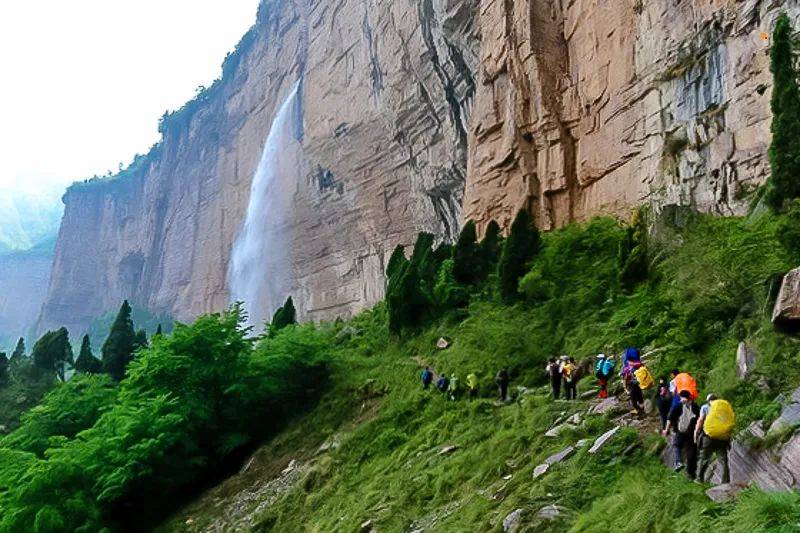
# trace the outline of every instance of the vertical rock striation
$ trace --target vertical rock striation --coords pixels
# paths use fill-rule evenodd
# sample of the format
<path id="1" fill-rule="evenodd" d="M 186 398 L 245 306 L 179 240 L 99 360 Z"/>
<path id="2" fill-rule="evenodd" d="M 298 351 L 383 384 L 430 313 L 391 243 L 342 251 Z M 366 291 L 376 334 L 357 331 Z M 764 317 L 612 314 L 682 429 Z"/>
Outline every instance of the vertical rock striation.
<path id="1" fill-rule="evenodd" d="M 747 194 L 767 177 L 766 147 L 769 139 L 769 109 L 768 34 L 780 8 L 800 16 L 798 2 L 718 0 L 714 2 L 555 0 L 286 0 L 263 0 L 256 23 L 223 67 L 224 78 L 162 123 L 163 142 L 115 179 L 76 185 L 69 190 L 48 295 L 41 314 L 40 329 L 65 324 L 75 332 L 125 298 L 182 320 L 225 307 L 229 300 L 227 277 L 231 247 L 243 219 L 253 175 L 277 108 L 295 82 L 301 80 L 298 131 L 302 152 L 290 231 L 293 292 L 302 319 L 318 319 L 354 313 L 383 297 L 385 260 L 396 244 L 410 244 L 420 230 L 431 231 L 441 239 L 454 239 L 464 218 L 474 218 L 482 229 L 491 218 L 506 226 L 520 207 L 529 206 L 544 229 L 602 212 L 622 215 L 639 203 L 680 204 L 722 214 L 742 213 Z"/>

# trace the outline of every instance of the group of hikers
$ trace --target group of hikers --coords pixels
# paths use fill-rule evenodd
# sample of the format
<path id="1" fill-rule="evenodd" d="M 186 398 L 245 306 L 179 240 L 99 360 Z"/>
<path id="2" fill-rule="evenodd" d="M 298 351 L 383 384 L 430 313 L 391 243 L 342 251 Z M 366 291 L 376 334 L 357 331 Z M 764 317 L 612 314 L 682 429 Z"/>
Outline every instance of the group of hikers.
<path id="1" fill-rule="evenodd" d="M 687 477 L 703 482 L 714 457 L 719 456 L 722 467 L 721 483 L 730 483 L 730 472 L 728 455 L 735 418 L 731 403 L 712 394 L 708 394 L 702 407 L 697 404 L 699 394 L 696 380 L 693 376 L 676 368 L 671 371 L 669 377 L 662 377 L 656 382 L 648 367 L 642 362 L 640 352 L 637 348 L 626 348 L 622 355 L 622 367 L 619 374 L 631 402 L 632 414 L 638 415 L 645 411 L 645 391 L 653 389 L 653 400 L 660 417 L 660 432 L 666 439 L 672 434 L 673 467 L 676 472 L 686 468 Z M 600 385 L 600 398 L 608 398 L 608 382 L 613 377 L 616 364 L 615 356 L 601 353 L 597 356 L 594 367 L 595 375 Z"/>
<path id="2" fill-rule="evenodd" d="M 673 467 L 676 472 L 685 469 L 690 479 L 704 482 L 713 458 L 718 455 L 722 466 L 721 483 L 730 483 L 730 472 L 728 456 L 735 419 L 731 403 L 712 394 L 708 394 L 703 405 L 698 405 L 698 390 L 696 380 L 687 372 L 673 369 L 668 377 L 662 377 L 656 382 L 648 367 L 644 364 L 638 348 L 626 348 L 621 356 L 621 368 L 618 374 L 630 399 L 632 409 L 631 414 L 640 415 L 645 411 L 645 391 L 653 390 L 653 401 L 660 416 L 660 432 L 665 437 L 672 435 Z M 571 356 L 564 355 L 559 358 L 550 358 L 545 368 L 554 399 L 561 399 L 563 389 L 564 400 L 577 399 L 577 384 L 583 371 Z M 462 391 L 456 374 L 439 376 L 434 384 L 434 372 L 426 366 L 421 375 L 423 389 L 429 389 L 432 385 L 452 401 L 459 399 Z M 604 399 L 609 396 L 608 383 L 616 374 L 616 356 L 599 353 L 594 361 L 594 373 L 599 385 L 599 398 Z M 507 368 L 502 368 L 495 376 L 499 399 L 504 402 L 508 399 L 509 373 Z M 470 399 L 478 396 L 478 377 L 474 372 L 466 376 L 466 389 Z"/>
<path id="3" fill-rule="evenodd" d="M 457 376 L 454 372 L 449 378 L 444 374 L 440 375 L 434 383 L 435 376 L 430 367 L 426 366 L 421 373 L 421 378 L 423 389 L 428 390 L 432 385 L 450 400 L 455 401 L 461 397 L 463 391 Z M 508 398 L 508 388 L 510 381 L 510 376 L 507 368 L 503 368 L 497 372 L 495 379 L 495 383 L 497 387 L 499 400 L 505 402 Z M 469 398 L 477 398 L 479 390 L 479 382 L 476 374 L 473 372 L 466 376 L 466 391 Z"/>

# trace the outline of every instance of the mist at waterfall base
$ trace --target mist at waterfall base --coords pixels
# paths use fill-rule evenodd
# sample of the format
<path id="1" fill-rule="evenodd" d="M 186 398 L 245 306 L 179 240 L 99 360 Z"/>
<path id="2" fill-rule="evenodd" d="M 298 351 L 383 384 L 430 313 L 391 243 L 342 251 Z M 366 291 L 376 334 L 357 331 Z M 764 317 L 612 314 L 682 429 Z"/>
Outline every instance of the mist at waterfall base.
<path id="1" fill-rule="evenodd" d="M 299 161 L 299 142 L 295 135 L 298 117 L 295 112 L 298 100 L 299 84 L 295 84 L 284 101 L 274 119 L 267 137 L 259 163 L 252 181 L 250 196 L 245 220 L 233 246 L 229 274 L 229 283 L 232 302 L 243 301 L 248 312 L 248 326 L 258 326 L 264 324 L 289 295 L 291 284 L 291 266 L 288 253 L 289 239 L 289 218 L 293 196 L 296 190 Z"/>

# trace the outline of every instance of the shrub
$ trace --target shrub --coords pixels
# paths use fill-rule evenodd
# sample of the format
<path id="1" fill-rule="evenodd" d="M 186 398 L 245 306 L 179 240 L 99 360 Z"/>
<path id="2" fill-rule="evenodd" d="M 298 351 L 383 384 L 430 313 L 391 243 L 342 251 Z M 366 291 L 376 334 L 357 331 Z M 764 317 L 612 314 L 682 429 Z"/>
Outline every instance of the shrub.
<path id="1" fill-rule="evenodd" d="M 519 299 L 518 285 L 520 278 L 527 272 L 528 262 L 539 252 L 540 240 L 538 231 L 534 225 L 527 210 L 523 209 L 517 215 L 511 226 L 509 237 L 505 242 L 498 266 L 499 290 L 504 302 L 511 303 Z"/>

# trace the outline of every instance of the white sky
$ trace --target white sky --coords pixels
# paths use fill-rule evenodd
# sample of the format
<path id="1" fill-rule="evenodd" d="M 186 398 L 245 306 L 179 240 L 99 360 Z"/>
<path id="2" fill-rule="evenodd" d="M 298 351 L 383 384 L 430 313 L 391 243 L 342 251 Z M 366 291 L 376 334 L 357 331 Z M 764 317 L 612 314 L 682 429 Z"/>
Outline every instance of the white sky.
<path id="1" fill-rule="evenodd" d="M 174 110 L 193 97 L 197 85 L 208 85 L 221 74 L 221 62 L 255 20 L 258 0 L 1 0 L 0 5 L 0 188 L 20 192 L 51 192 L 74 181 L 117 169 L 120 162 L 127 164 L 137 152 L 144 153 L 158 140 L 157 121 L 166 109 Z"/>

